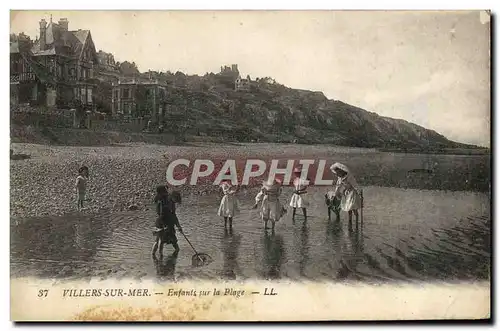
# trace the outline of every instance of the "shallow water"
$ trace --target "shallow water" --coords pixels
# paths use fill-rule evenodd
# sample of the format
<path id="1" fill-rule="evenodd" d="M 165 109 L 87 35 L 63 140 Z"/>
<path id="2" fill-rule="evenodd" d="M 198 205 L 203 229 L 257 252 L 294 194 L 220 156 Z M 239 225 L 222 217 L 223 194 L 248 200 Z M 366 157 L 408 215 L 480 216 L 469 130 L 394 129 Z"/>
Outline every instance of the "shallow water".
<path id="1" fill-rule="evenodd" d="M 173 248 L 166 246 L 164 259 L 158 263 L 152 260 L 150 252 L 153 240 L 154 209 L 94 215 L 76 214 L 59 217 L 34 219 L 11 226 L 11 275 L 16 276 L 61 277 L 158 277 L 162 279 L 207 278 L 245 279 L 252 278 L 268 279 L 285 278 L 296 280 L 379 281 L 488 280 L 490 276 L 490 198 L 484 193 L 409 190 L 371 186 L 364 188 L 365 204 L 362 222 L 349 228 L 346 213 L 342 213 L 340 222 L 328 221 L 323 195 L 326 188 L 310 188 L 308 198 L 311 204 L 306 223 L 299 211 L 294 224 L 291 218 L 291 211 L 277 224 L 275 233 L 266 234 L 257 210 L 251 209 L 256 190 L 242 191 L 238 194 L 241 212 L 235 219 L 232 233 L 224 232 L 223 222 L 216 214 L 220 195 L 186 198 L 178 210 L 180 221 L 187 236 L 198 252 L 208 253 L 215 261 L 201 268 L 191 266 L 192 249 L 179 232 L 178 236 L 181 250 L 177 258 L 169 256 Z M 282 201 L 290 196 L 291 189 L 285 189 Z"/>

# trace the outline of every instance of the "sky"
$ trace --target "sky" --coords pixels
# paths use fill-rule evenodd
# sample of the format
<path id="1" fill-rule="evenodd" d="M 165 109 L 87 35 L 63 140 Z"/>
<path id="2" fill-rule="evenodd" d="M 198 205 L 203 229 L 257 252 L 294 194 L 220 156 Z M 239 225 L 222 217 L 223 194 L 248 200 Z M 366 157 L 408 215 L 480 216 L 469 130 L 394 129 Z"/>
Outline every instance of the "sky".
<path id="1" fill-rule="evenodd" d="M 269 76 L 289 87 L 323 92 L 330 99 L 340 100 L 383 116 L 403 119 L 436 131 L 451 140 L 490 147 L 490 24 L 488 14 L 478 11 L 418 12 L 408 11 L 217 11 L 11 11 L 10 33 L 24 32 L 34 38 L 39 35 L 39 21 L 43 18 L 57 22 L 61 18 L 68 18 L 70 30 L 89 29 L 97 49 L 112 53 L 117 61 L 134 61 L 141 71 L 154 70 L 203 75 L 208 72 L 217 73 L 222 65 L 237 64 L 241 74 L 252 78 Z"/>

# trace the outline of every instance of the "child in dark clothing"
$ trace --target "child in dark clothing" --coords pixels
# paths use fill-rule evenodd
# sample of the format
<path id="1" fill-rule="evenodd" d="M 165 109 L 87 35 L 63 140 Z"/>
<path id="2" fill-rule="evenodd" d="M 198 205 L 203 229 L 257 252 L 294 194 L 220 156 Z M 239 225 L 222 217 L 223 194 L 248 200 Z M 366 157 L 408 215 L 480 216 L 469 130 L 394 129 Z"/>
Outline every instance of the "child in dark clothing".
<path id="1" fill-rule="evenodd" d="M 176 213 L 176 203 L 181 203 L 181 197 L 178 191 L 174 191 L 169 196 L 166 186 L 161 185 L 157 187 L 157 193 L 155 199 L 157 214 L 155 225 L 156 228 L 153 233 L 156 238 L 152 250 L 152 255 L 155 255 L 159 247 L 161 257 L 163 254 L 163 248 L 165 244 L 172 244 L 177 254 L 179 250 L 175 228 L 176 226 L 182 234 L 182 228 L 179 223 Z"/>

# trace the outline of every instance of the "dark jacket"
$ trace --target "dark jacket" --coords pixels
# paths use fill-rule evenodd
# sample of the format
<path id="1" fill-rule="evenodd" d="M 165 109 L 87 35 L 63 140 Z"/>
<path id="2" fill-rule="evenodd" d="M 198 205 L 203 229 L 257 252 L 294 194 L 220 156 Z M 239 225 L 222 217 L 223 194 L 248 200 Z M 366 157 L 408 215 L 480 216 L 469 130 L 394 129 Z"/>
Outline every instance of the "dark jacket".
<path id="1" fill-rule="evenodd" d="M 156 226 L 159 228 L 167 227 L 172 228 L 175 226 L 180 227 L 178 219 L 176 215 L 176 207 L 174 202 L 170 198 L 164 197 L 166 198 L 156 199 L 157 222 Z"/>

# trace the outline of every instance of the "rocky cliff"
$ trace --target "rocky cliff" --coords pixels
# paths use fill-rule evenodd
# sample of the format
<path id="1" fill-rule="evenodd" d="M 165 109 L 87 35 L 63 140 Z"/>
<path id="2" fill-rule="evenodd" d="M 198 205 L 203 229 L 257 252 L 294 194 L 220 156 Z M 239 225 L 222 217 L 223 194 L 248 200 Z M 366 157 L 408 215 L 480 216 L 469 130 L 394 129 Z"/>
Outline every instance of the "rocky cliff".
<path id="1" fill-rule="evenodd" d="M 170 105 L 167 112 L 166 126 L 173 130 L 181 131 L 188 134 L 206 136 L 225 136 L 240 141 L 261 141 L 311 143 L 324 143 L 348 146 L 411 150 L 442 150 L 452 148 L 476 148 L 476 146 L 467 145 L 451 141 L 436 132 L 403 120 L 384 117 L 337 100 L 329 100 L 320 92 L 292 89 L 268 80 L 253 81 L 249 91 L 236 91 L 228 82 L 224 82 L 218 75 L 208 74 L 203 77 L 183 78 L 183 87 L 169 87 L 168 100 Z"/>

